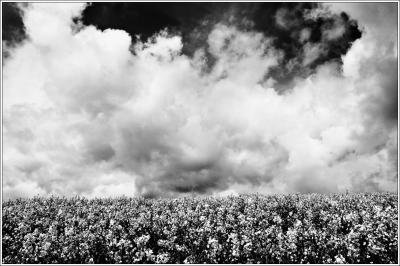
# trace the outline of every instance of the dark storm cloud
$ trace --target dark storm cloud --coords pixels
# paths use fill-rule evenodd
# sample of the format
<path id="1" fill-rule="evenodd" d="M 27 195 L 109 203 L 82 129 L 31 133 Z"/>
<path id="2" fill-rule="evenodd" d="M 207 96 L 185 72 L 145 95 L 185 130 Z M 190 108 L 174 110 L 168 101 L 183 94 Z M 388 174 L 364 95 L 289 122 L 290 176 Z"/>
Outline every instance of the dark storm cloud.
<path id="1" fill-rule="evenodd" d="M 89 5 L 84 9 L 81 19 L 84 25 L 94 25 L 101 30 L 110 29 L 121 29 L 133 36 L 139 35 L 143 41 L 163 29 L 168 28 L 169 32 L 181 34 L 183 43 L 182 53 L 192 55 L 200 47 L 207 46 L 207 38 L 214 25 L 221 22 L 234 25 L 243 30 L 255 30 L 274 38 L 274 46 L 284 52 L 282 63 L 272 69 L 270 74 L 277 82 L 275 87 L 279 90 L 284 90 L 290 87 L 294 82 L 293 78 L 300 76 L 304 77 L 313 72 L 316 67 L 330 60 L 336 60 L 340 61 L 340 57 L 345 54 L 353 41 L 362 37 L 356 22 L 343 12 L 339 15 L 332 15 L 320 17 L 313 19 L 305 19 L 304 14 L 319 7 L 318 3 L 202 3 L 196 2 L 188 3 L 149 3 L 131 2 L 107 3 L 97 2 Z M 21 42 L 26 36 L 21 10 L 16 3 L 4 3 L 3 8 L 3 40 L 12 45 Z M 305 67 L 301 63 L 303 43 L 301 35 L 305 31 L 309 31 L 308 42 L 316 44 L 321 43 L 323 50 L 312 63 Z M 341 21 L 345 30 L 339 38 L 327 40 L 324 36 L 324 30 L 331 28 L 337 21 Z M 209 67 L 215 63 L 215 58 L 207 52 Z"/>
<path id="2" fill-rule="evenodd" d="M 284 89 L 289 88 L 293 85 L 293 77 L 305 77 L 314 72 L 317 67 L 329 61 L 341 61 L 341 56 L 345 54 L 350 47 L 353 41 L 361 37 L 361 33 L 356 22 L 352 20 L 344 13 L 338 15 L 330 13 L 314 18 L 307 18 L 307 14 L 312 12 L 320 7 L 317 3 L 282 3 L 270 6 L 269 3 L 257 3 L 258 7 L 252 8 L 253 12 L 249 17 L 253 18 L 255 29 L 262 32 L 268 36 L 275 37 L 274 46 L 284 51 L 284 57 L 282 63 L 275 67 L 272 71 L 272 75 L 277 81 L 276 87 Z M 304 55 L 304 45 L 308 43 L 311 45 L 318 45 L 323 51 L 317 55 L 315 59 L 306 66 L 302 62 Z M 326 30 L 332 30 L 338 21 L 343 25 L 343 34 L 335 38 L 327 38 L 325 34 Z M 307 35 L 303 35 L 306 31 Z"/>
<path id="3" fill-rule="evenodd" d="M 22 12 L 17 3 L 6 2 L 2 4 L 2 26 L 3 24 L 2 32 L 2 40 L 10 44 L 17 43 L 21 41 L 26 37 L 25 30 L 22 18 Z"/>
<path id="4" fill-rule="evenodd" d="M 87 6 L 83 12 L 82 20 L 85 25 L 93 25 L 102 30 L 109 28 L 114 29 L 121 29 L 128 32 L 132 36 L 140 35 L 142 40 L 146 39 L 161 30 L 167 28 L 171 32 L 181 33 L 183 44 L 182 53 L 192 55 L 198 48 L 207 46 L 207 39 L 214 26 L 218 23 L 222 23 L 235 26 L 242 30 L 255 30 L 273 38 L 274 46 L 283 51 L 282 63 L 272 69 L 269 75 L 277 81 L 275 88 L 281 91 L 289 87 L 294 82 L 294 78 L 300 76 L 304 77 L 310 74 L 320 65 L 331 60 L 340 61 L 341 56 L 350 48 L 352 42 L 361 37 L 361 33 L 358 29 L 356 22 L 352 20 L 344 13 L 337 15 L 330 14 L 312 19 L 306 19 L 305 14 L 319 7 L 318 3 L 266 3 L 94 3 Z M 305 67 L 302 63 L 304 41 L 308 41 L 312 44 L 319 44 L 323 52 L 316 54 L 311 63 Z M 328 38 L 323 34 L 336 26 L 338 21 L 343 27 L 343 33 L 336 38 Z M 205 51 L 209 68 L 215 63 L 215 57 Z M 302 40 L 301 34 L 309 30 L 309 36 L 306 40 Z"/>
<path id="5" fill-rule="evenodd" d="M 17 3 L 11 3 L 7 2 L 2 4 L 2 37 L 3 45 L 2 54 L 3 58 L 8 58 L 10 51 L 6 48 L 10 47 L 14 47 L 18 44 L 22 42 L 26 37 L 26 35 L 22 17 L 22 12 Z"/>
<path id="6" fill-rule="evenodd" d="M 90 4 L 86 7 L 82 14 L 82 22 L 86 25 L 93 25 L 102 30 L 110 28 L 113 29 L 121 29 L 127 32 L 132 36 L 140 35 L 141 40 L 144 41 L 160 31 L 166 28 L 171 32 L 181 33 L 183 36 L 183 40 L 187 47 L 191 45 L 190 37 L 194 29 L 198 27 L 206 20 L 221 13 L 230 3 L 200 3 L 196 2 L 188 3 L 166 3 L 162 2 L 152 3 L 137 2 L 113 3 L 102 3 L 98 2 Z M 184 47 L 186 52 L 193 52 Z"/>

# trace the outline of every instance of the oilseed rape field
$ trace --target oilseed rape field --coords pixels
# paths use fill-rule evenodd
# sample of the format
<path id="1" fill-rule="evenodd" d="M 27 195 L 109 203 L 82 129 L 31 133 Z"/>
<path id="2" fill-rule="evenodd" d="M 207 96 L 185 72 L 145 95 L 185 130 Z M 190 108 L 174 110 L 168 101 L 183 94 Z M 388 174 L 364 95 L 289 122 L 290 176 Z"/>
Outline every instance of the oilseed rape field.
<path id="1" fill-rule="evenodd" d="M 119 198 L 109 199 L 88 199 L 80 197 L 69 198 L 51 197 L 37 197 L 29 199 L 18 199 L 3 202 L 2 213 L 2 263 L 269 263 L 398 263 L 398 196 L 389 192 L 348 194 L 301 194 L 265 196 L 259 195 L 246 195 L 222 197 L 188 197 L 172 199 Z"/>

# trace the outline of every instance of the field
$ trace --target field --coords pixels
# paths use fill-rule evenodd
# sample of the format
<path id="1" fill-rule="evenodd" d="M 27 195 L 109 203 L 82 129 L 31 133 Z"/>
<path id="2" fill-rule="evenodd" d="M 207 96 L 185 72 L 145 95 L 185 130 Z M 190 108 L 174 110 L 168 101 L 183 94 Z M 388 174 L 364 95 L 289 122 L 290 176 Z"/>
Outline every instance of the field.
<path id="1" fill-rule="evenodd" d="M 336 194 L 326 195 L 316 194 L 276 196 L 247 195 L 217 198 L 146 199 L 140 198 L 98 199 L 89 200 L 84 198 L 36 198 L 3 202 L 2 249 L 3 263 L 398 263 L 398 195 L 387 193 L 365 193 L 363 194 Z"/>

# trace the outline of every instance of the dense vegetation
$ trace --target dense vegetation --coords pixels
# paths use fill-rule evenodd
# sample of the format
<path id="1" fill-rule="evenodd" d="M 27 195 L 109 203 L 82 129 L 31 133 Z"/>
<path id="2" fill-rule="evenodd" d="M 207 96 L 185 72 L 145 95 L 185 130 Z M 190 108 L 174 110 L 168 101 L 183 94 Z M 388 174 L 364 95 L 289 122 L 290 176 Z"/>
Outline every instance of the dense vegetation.
<path id="1" fill-rule="evenodd" d="M 256 195 L 215 198 L 145 199 L 139 198 L 99 199 L 90 200 L 83 198 L 36 198 L 3 202 L 2 248 L 3 263 L 398 263 L 398 244 L 397 195 L 388 193 L 369 193 L 367 194 L 353 194 L 265 196 Z"/>

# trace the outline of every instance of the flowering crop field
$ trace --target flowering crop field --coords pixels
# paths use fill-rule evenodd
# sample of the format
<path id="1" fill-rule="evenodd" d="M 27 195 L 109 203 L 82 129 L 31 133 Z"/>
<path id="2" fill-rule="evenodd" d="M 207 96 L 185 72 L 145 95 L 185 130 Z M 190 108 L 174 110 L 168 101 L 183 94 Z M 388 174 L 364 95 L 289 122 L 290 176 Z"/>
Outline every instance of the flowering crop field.
<path id="1" fill-rule="evenodd" d="M 275 196 L 248 195 L 225 197 L 162 199 L 125 198 L 111 199 L 59 198 L 58 197 L 25 199 L 3 202 L 2 231 L 2 263 L 9 263 L 398 263 L 398 196 L 390 193 L 365 193 L 363 194 L 333 194 L 327 195 L 315 194 Z"/>

